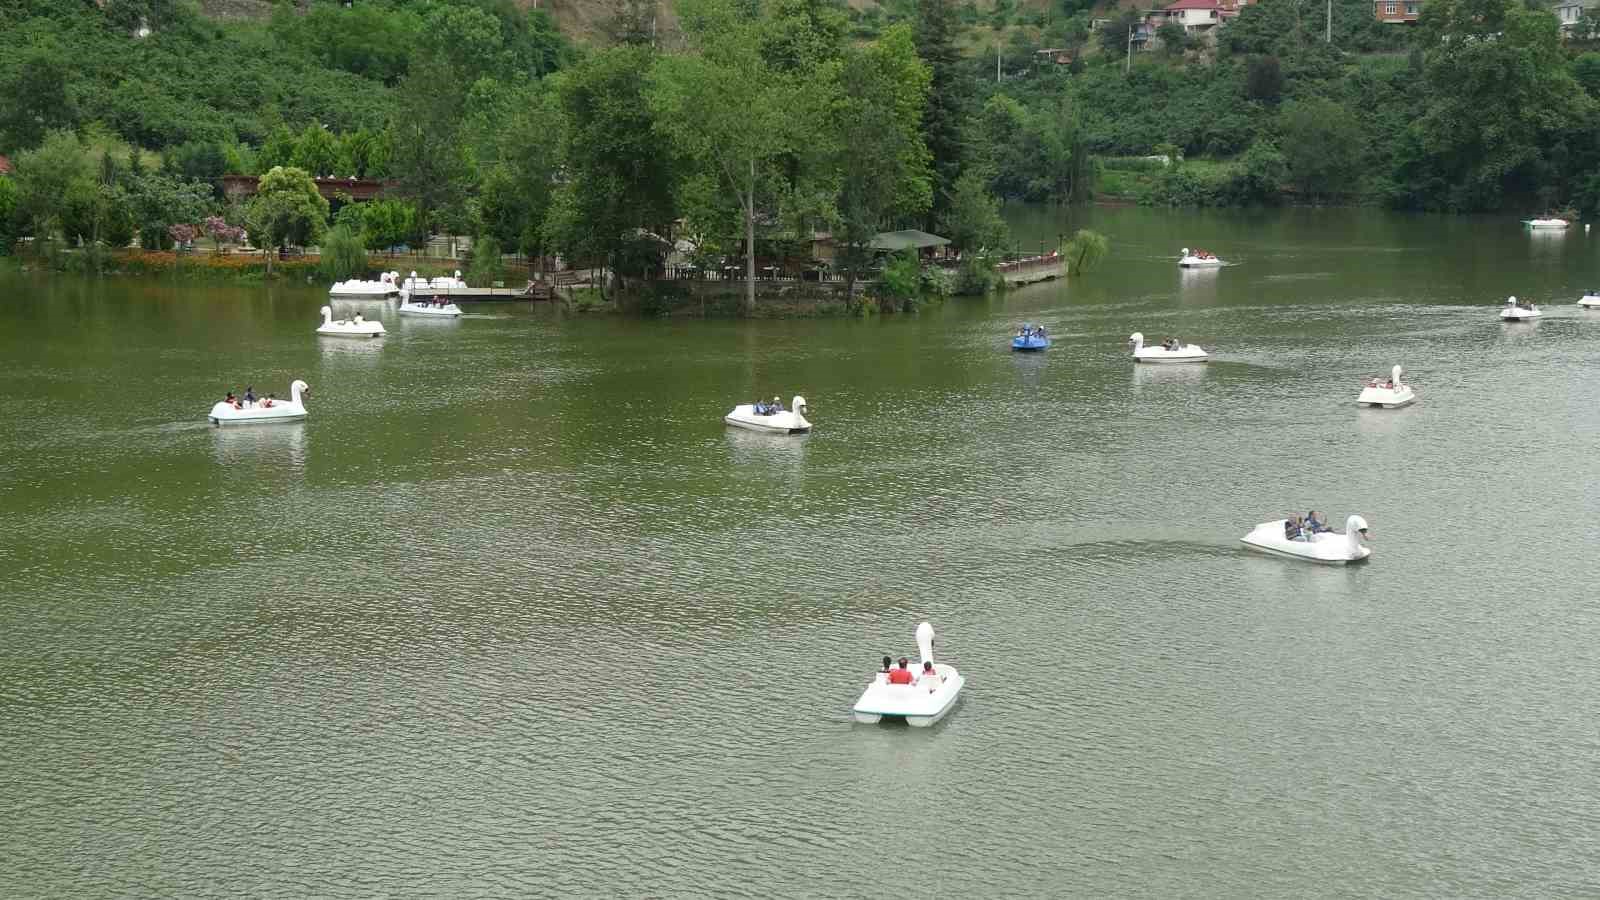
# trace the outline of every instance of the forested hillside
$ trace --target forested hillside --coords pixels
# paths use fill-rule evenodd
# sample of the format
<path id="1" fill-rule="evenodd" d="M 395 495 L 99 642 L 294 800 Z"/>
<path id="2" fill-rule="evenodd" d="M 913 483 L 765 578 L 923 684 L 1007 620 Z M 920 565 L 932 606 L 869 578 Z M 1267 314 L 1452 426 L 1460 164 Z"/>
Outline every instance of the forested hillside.
<path id="1" fill-rule="evenodd" d="M 364 221 L 353 211 L 340 223 L 374 247 L 439 231 L 480 234 L 506 246 L 603 262 L 626 276 L 659 262 L 659 235 L 689 234 L 706 253 L 784 256 L 798 236 L 821 230 L 842 235 L 848 251 L 880 229 L 917 225 L 951 235 L 959 248 L 995 250 L 1005 242 L 994 208 L 1002 200 L 1082 202 L 1104 192 L 1156 204 L 1247 205 L 1289 202 L 1358 202 L 1450 211 L 1564 208 L 1600 213 L 1600 54 L 1593 51 L 1591 22 L 1564 38 L 1550 12 L 1516 0 L 1429 0 L 1418 28 L 1377 25 L 1365 0 L 1337 0 L 1331 41 L 1325 40 L 1323 9 L 1295 0 L 1262 0 L 1209 39 L 1165 29 L 1159 49 L 1126 57 L 1126 18 L 1092 32 L 1083 0 L 1043 8 L 917 0 L 854 9 L 836 0 L 675 0 L 668 14 L 650 0 L 616 0 L 596 33 L 577 43 L 562 35 L 547 12 L 512 0 L 374 0 L 277 4 L 266 17 L 227 18 L 175 0 L 0 0 L 0 25 L 13 48 L 0 63 L 0 153 L 12 155 L 17 172 L 0 182 L 0 226 L 8 233 L 104 242 L 135 231 L 152 240 L 206 212 L 240 225 L 262 211 L 223 206 L 220 175 L 273 170 L 393 179 L 399 199 Z M 1034 55 L 1036 42 L 1070 49 L 1070 65 Z M 318 238 L 326 221 L 278 235 Z"/>

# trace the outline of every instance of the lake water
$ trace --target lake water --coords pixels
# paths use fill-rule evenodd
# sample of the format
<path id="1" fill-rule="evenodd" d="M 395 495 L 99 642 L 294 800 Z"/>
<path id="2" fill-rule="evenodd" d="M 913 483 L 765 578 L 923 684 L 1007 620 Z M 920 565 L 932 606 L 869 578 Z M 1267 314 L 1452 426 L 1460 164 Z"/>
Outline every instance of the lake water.
<path id="1" fill-rule="evenodd" d="M 0 896 L 1323 896 L 1591 896 L 1600 891 L 1600 487 L 1600 318 L 1572 305 L 1600 276 L 1600 235 L 1528 236 L 1510 219 L 1400 217 L 1365 210 L 1211 214 L 1103 208 L 1067 224 L 1047 209 L 1015 213 L 1024 245 L 1087 225 L 1109 235 L 1113 256 L 1093 275 L 897 318 L 821 321 L 651 321 L 563 316 L 549 306 L 483 305 L 456 322 L 402 320 L 380 304 L 360 307 L 391 330 L 376 344 L 314 337 L 322 290 L 0 275 L 0 811 Z M 882 654 L 914 654 L 913 627 L 926 618 L 969 683 L 955 712 L 933 729 L 853 725 L 848 711 Z M 1375 554 L 1362 567 L 1323 568 L 1245 553 L 1237 539 L 1256 523 L 1311 509 L 1369 520 Z M 226 389 L 284 392 L 295 377 L 312 385 L 305 424 L 217 430 L 203 417 Z M 720 418 L 736 401 L 800 393 L 809 400 L 815 433 L 791 440 L 726 430 Z M 1206 367 L 1134 367 L 1124 345 L 1131 332 L 1178 335 L 1215 351 Z M 1359 379 L 1404 364 L 1421 399 L 1401 412 L 1357 409 Z M 1046 355 L 1012 356 L 1006 339 L 1022 320 L 1048 324 L 1057 343 Z M 1511 292 L 1549 303 L 1538 325 L 1502 326 L 1495 305 Z M 1172 257 L 1197 243 L 1238 264 L 1219 271 L 1180 273 Z"/>

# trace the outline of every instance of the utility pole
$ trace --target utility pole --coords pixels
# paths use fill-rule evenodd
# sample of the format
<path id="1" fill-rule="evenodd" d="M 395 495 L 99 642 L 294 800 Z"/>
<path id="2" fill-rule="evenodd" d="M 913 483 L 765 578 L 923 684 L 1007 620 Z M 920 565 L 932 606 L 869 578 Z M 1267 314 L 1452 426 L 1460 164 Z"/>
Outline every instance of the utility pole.
<path id="1" fill-rule="evenodd" d="M 1001 46 L 997 40 L 996 51 L 996 80 L 997 84 L 1001 82 L 1002 73 L 1001 70 Z"/>
<path id="2" fill-rule="evenodd" d="M 1127 50 L 1125 66 L 1125 76 L 1131 72 L 1131 45 L 1134 26 L 1130 24 L 1128 28 L 1127 46 Z"/>
<path id="3" fill-rule="evenodd" d="M 1331 4 L 1332 0 L 1328 0 L 1327 5 L 1327 21 L 1325 37 L 1325 42 L 1332 44 L 1331 43 L 1331 32 L 1332 10 Z"/>

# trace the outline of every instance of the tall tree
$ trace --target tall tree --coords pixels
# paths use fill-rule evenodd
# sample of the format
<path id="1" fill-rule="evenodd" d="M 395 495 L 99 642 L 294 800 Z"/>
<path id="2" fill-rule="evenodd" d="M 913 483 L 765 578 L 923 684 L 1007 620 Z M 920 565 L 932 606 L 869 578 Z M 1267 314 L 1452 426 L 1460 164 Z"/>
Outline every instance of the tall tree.
<path id="1" fill-rule="evenodd" d="M 955 0 L 917 0 L 915 39 L 917 53 L 928 66 L 931 74 L 930 91 L 923 117 L 923 138 L 931 155 L 935 178 L 932 210 L 935 220 L 948 208 L 954 184 L 964 165 L 963 124 L 967 115 L 967 80 L 961 71 L 962 57 L 955 43 L 961 27 Z"/>
<path id="2" fill-rule="evenodd" d="M 570 257 L 599 261 L 624 276 L 639 273 L 634 266 L 620 265 L 619 253 L 638 244 L 639 230 L 666 232 L 674 218 L 672 154 L 662 152 L 660 137 L 654 130 L 655 116 L 646 97 L 649 74 L 656 57 L 650 47 L 634 45 L 602 50 L 561 75 L 557 89 L 562 138 L 559 152 L 565 178 L 549 198 L 552 159 L 523 158 L 519 176 L 530 204 L 539 203 L 534 191 L 543 188 L 550 208 L 545 230 L 553 245 Z"/>
<path id="3" fill-rule="evenodd" d="M 467 96 L 461 72 L 441 55 L 428 54 L 415 61 L 400 88 L 401 100 L 390 129 L 393 152 L 389 169 L 400 183 L 400 193 L 415 202 L 426 225 L 434 230 L 456 225 L 464 219 L 464 205 L 471 177 L 471 163 L 460 133 L 460 114 Z"/>
<path id="4" fill-rule="evenodd" d="M 890 28 L 875 44 L 846 52 L 839 82 L 841 92 L 830 117 L 840 131 L 837 165 L 841 182 L 837 206 L 839 219 L 838 239 L 843 267 L 852 291 L 855 277 L 869 263 L 871 239 L 879 232 L 902 221 L 926 213 L 931 206 L 933 193 L 930 155 L 921 135 L 921 119 L 931 78 L 927 65 L 917 56 L 909 28 L 903 25 Z"/>
<path id="5" fill-rule="evenodd" d="M 780 186 L 795 173 L 787 165 L 806 152 L 816 152 L 827 136 L 822 120 L 837 70 L 832 65 L 808 72 L 775 67 L 762 53 L 763 33 L 772 23 L 738 0 L 681 0 L 678 8 L 685 33 L 696 53 L 663 57 L 655 67 L 649 92 L 650 105 L 656 116 L 656 127 L 682 154 L 705 167 L 737 203 L 745 237 L 746 289 L 745 310 L 752 313 L 755 307 L 755 235 L 763 192 Z"/>

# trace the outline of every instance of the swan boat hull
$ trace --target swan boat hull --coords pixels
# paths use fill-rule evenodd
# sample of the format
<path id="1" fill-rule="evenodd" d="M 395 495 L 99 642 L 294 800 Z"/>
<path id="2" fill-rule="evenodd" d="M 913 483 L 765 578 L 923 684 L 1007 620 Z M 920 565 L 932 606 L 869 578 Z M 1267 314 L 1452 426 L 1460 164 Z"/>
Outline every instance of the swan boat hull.
<path id="1" fill-rule="evenodd" d="M 1570 223 L 1562 219 L 1532 219 L 1523 221 L 1524 226 L 1531 230 L 1564 230 L 1568 228 Z"/>
<path id="2" fill-rule="evenodd" d="M 724 417 L 724 421 L 728 425 L 758 432 L 773 434 L 801 434 L 808 433 L 812 427 L 811 423 L 798 413 L 791 410 L 767 415 L 759 415 L 754 412 L 753 405 L 745 404 L 734 407 L 733 411 Z"/>
<path id="3" fill-rule="evenodd" d="M 935 670 L 940 676 L 943 685 L 933 691 L 919 689 L 918 685 L 894 685 L 887 683 L 885 674 L 879 673 L 859 698 L 852 711 L 855 721 L 865 724 L 876 724 L 885 719 L 903 720 L 912 727 L 928 727 L 940 721 L 954 707 L 964 685 L 964 679 L 954 667 L 944 664 L 935 663 Z"/>
<path id="4" fill-rule="evenodd" d="M 337 283 L 330 288 L 329 295 L 335 298 L 385 299 L 395 297 L 399 292 L 399 288 L 391 282 L 376 281 L 351 281 Z"/>
<path id="5" fill-rule="evenodd" d="M 1308 541 L 1287 539 L 1284 535 L 1285 519 L 1259 525 L 1240 540 L 1251 550 L 1324 565 L 1343 565 L 1363 560 L 1370 556 L 1371 548 L 1359 545 L 1352 547 L 1348 535 L 1336 532 L 1321 532 Z"/>
<path id="6" fill-rule="evenodd" d="M 407 316 L 441 318 L 449 318 L 460 317 L 462 313 L 461 309 L 453 302 L 440 307 L 406 302 L 401 304 L 398 310 L 399 315 Z"/>
<path id="7" fill-rule="evenodd" d="M 1576 304 L 1586 309 L 1593 309 L 1600 308 L 1600 294 L 1585 294 Z"/>
<path id="8" fill-rule="evenodd" d="M 1404 407 L 1415 401 L 1415 394 L 1408 384 L 1398 388 L 1392 389 L 1381 387 L 1368 387 L 1363 389 L 1357 400 L 1358 405 L 1365 407 L 1379 407 L 1389 409 Z"/>
<path id="9" fill-rule="evenodd" d="M 1502 321 L 1510 323 L 1517 323 L 1530 321 L 1538 318 L 1542 316 L 1542 312 L 1537 309 L 1527 310 L 1529 309 L 1506 309 L 1501 312 L 1500 317 Z"/>
<path id="10" fill-rule="evenodd" d="M 1051 342 L 1048 337 L 1042 338 L 1030 336 L 1031 337 L 1013 337 L 1011 345 L 1011 349 L 1016 352 L 1038 352 L 1050 348 Z"/>
<path id="11" fill-rule="evenodd" d="M 1200 257 L 1187 256 L 1180 259 L 1178 265 L 1183 268 L 1219 268 L 1226 264 L 1218 258 L 1210 257 L 1204 258 Z"/>
<path id="12" fill-rule="evenodd" d="M 270 407 L 259 406 L 242 409 L 238 409 L 226 403 L 217 403 L 208 415 L 209 423 L 216 426 L 230 425 L 269 424 L 300 421 L 307 417 L 307 412 L 301 403 L 279 402 Z"/>
<path id="13" fill-rule="evenodd" d="M 1200 348 L 1194 345 L 1187 345 L 1176 351 L 1169 351 L 1158 348 L 1145 347 L 1136 351 L 1133 355 L 1134 360 L 1139 363 L 1154 363 L 1161 364 L 1184 363 L 1204 363 L 1208 361 L 1208 354 Z"/>

